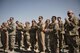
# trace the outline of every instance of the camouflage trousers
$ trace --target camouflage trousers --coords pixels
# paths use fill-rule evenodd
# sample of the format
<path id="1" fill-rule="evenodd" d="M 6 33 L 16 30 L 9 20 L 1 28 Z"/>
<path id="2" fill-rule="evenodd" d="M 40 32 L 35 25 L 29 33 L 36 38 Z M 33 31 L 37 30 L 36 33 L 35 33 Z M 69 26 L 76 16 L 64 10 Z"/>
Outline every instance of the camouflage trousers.
<path id="1" fill-rule="evenodd" d="M 12 50 L 14 49 L 15 43 L 15 35 L 9 35 L 9 49 Z"/>
<path id="2" fill-rule="evenodd" d="M 67 43 L 69 47 L 69 53 L 74 53 L 75 49 L 75 48 L 79 47 L 78 46 L 76 42 L 76 36 L 67 36 Z"/>
<path id="3" fill-rule="evenodd" d="M 24 35 L 24 41 L 25 49 L 29 48 L 31 46 L 30 39 L 30 35 L 27 31 Z"/>
<path id="4" fill-rule="evenodd" d="M 49 33 L 45 33 L 45 43 L 46 51 L 49 51 L 50 49 L 50 45 L 49 42 L 50 44 Z"/>
<path id="5" fill-rule="evenodd" d="M 39 51 L 41 52 L 45 50 L 45 38 L 44 40 L 45 37 L 43 32 L 37 32 L 37 33 L 38 45 Z"/>
<path id="6" fill-rule="evenodd" d="M 50 34 L 50 47 L 51 53 L 57 53 L 57 34 Z"/>
<path id="7" fill-rule="evenodd" d="M 3 46 L 4 50 L 8 50 L 9 49 L 8 46 L 8 32 L 4 32 L 6 33 L 1 33 L 1 42 Z"/>
<path id="8" fill-rule="evenodd" d="M 16 33 L 17 39 L 16 38 L 18 45 L 19 50 L 21 48 L 23 48 L 21 47 L 25 45 L 23 45 L 24 43 L 24 35 L 20 32 L 22 31 L 17 31 L 17 35 Z"/>

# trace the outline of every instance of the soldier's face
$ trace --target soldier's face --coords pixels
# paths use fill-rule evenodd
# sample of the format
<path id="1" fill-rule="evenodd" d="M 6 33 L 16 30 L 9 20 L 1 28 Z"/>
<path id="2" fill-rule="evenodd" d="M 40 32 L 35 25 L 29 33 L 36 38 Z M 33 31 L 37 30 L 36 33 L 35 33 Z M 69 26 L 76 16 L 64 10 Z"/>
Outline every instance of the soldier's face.
<path id="1" fill-rule="evenodd" d="M 25 23 L 26 26 L 30 26 L 30 24 L 29 23 Z"/>
<path id="2" fill-rule="evenodd" d="M 62 19 L 58 18 L 58 22 L 59 21 Z"/>
<path id="3" fill-rule="evenodd" d="M 40 16 L 38 20 L 41 21 L 43 20 Z"/>
<path id="4" fill-rule="evenodd" d="M 53 22 L 57 19 L 53 18 L 52 21 Z"/>
<path id="5" fill-rule="evenodd" d="M 4 26 L 7 26 L 7 23 L 4 23 Z"/>
<path id="6" fill-rule="evenodd" d="M 32 25 L 34 25 L 35 27 L 36 24 L 33 20 Z"/>
<path id="7" fill-rule="evenodd" d="M 27 26 L 30 26 L 30 24 L 27 24 Z"/>
<path id="8" fill-rule="evenodd" d="M 72 17 L 73 15 L 73 13 L 71 12 L 69 12 L 67 13 L 68 17 Z"/>
<path id="9" fill-rule="evenodd" d="M 48 19 L 46 23 L 50 23 L 50 19 L 49 21 Z"/>
<path id="10" fill-rule="evenodd" d="M 32 23 L 33 24 L 35 24 L 33 20 Z"/>

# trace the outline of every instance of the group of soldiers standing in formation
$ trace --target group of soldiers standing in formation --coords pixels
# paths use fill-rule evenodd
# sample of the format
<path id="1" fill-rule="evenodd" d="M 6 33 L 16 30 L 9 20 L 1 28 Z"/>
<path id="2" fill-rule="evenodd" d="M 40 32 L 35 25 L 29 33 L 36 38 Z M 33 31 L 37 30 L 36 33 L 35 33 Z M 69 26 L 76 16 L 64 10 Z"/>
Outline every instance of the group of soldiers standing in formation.
<path id="1" fill-rule="evenodd" d="M 64 24 L 63 22 L 61 18 L 61 17 L 52 16 L 51 21 L 50 23 L 50 19 L 48 19 L 44 22 L 46 23 L 43 23 L 43 17 L 41 16 L 39 16 L 38 21 L 39 21 L 38 23 L 34 20 L 32 20 L 32 24 L 30 26 L 30 22 L 25 22 L 25 24 L 22 23 L 18 21 L 14 22 L 14 18 L 12 17 L 11 16 L 9 20 L 6 21 L 8 22 L 3 22 L 1 26 L 0 27 L 1 38 L 1 42 L 3 46 L 2 48 L 6 51 L 8 50 L 12 51 L 14 50 L 14 46 L 17 44 L 18 45 L 18 49 L 23 49 L 23 46 L 25 50 L 30 50 L 34 51 L 45 52 L 43 51 L 50 53 L 57 53 L 57 48 L 59 47 L 59 52 L 60 53 L 61 53 L 61 49 L 62 49 L 64 44 L 67 45 L 68 45 L 69 53 L 74 53 L 74 50 L 76 50 L 76 48 L 79 48 L 80 51 L 80 47 L 76 40 L 80 38 L 80 27 L 79 29 L 80 25 L 80 21 L 74 14 L 71 10 L 67 12 L 68 18 L 66 18 Z M 59 46 L 58 46 L 57 44 L 59 44 Z"/>

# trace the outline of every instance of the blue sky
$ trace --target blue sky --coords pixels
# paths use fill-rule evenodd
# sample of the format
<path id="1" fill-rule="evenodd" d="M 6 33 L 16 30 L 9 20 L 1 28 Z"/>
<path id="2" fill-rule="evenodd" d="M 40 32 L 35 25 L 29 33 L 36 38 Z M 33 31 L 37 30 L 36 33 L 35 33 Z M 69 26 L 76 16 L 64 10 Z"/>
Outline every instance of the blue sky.
<path id="1" fill-rule="evenodd" d="M 76 16 L 78 17 L 78 15 L 80 12 L 80 0 L 0 0 L 0 24 L 5 21 L 9 19 L 9 17 L 14 17 L 16 21 L 17 20 L 18 20 L 24 23 L 26 21 L 32 22 L 30 21 L 33 19 L 38 20 L 38 16 L 43 16 L 45 21 L 47 18 L 51 19 L 51 17 L 55 15 L 55 16 L 59 17 L 58 16 L 62 17 L 62 19 L 63 21 L 66 16 L 67 18 L 67 15 L 66 14 L 68 10 L 73 10 Z"/>

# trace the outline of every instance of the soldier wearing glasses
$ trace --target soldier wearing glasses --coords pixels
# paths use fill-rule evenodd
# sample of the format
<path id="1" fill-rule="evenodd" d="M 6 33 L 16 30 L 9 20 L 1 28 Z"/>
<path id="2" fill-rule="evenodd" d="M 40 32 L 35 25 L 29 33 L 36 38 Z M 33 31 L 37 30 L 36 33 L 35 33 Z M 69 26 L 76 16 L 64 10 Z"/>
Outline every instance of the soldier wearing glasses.
<path id="1" fill-rule="evenodd" d="M 67 38 L 67 43 L 69 47 L 69 53 L 74 53 L 75 48 L 77 48 L 76 39 L 76 38 L 78 35 L 78 26 L 77 28 L 78 20 L 76 16 L 75 16 L 72 10 L 68 10 L 70 11 L 67 11 L 68 18 L 65 19 L 65 31 Z"/>

